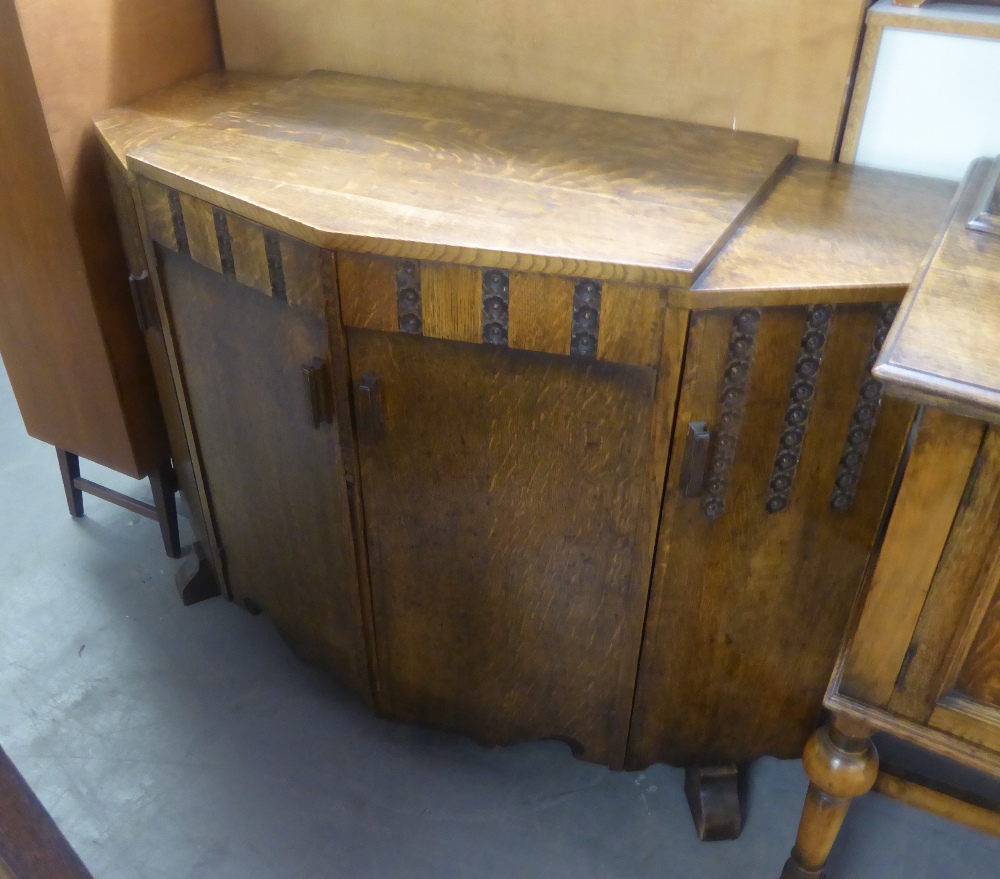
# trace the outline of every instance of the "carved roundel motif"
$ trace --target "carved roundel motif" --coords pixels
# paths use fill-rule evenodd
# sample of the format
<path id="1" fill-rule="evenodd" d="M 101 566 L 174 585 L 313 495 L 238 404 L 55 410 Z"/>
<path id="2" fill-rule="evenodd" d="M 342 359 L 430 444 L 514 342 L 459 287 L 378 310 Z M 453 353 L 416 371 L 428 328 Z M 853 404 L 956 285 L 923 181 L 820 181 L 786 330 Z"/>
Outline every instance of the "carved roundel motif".
<path id="1" fill-rule="evenodd" d="M 482 341 L 487 344 L 508 346 L 509 316 L 509 276 L 507 272 L 499 269 L 488 269 L 483 271 L 482 282 Z"/>
<path id="2" fill-rule="evenodd" d="M 399 332 L 421 335 L 423 331 L 422 318 L 422 303 L 419 264 L 412 260 L 401 260 L 396 265 L 397 316 Z"/>
<path id="3" fill-rule="evenodd" d="M 751 372 L 756 335 L 760 320 L 760 312 L 756 309 L 743 309 L 735 315 L 729 342 L 729 359 L 723 372 L 723 384 L 720 396 L 719 426 L 715 437 L 710 469 L 710 477 L 706 486 L 707 492 L 702 505 L 703 514 L 710 520 L 718 519 L 725 511 L 725 498 L 728 487 L 730 471 L 734 461 L 743 414 L 747 383 Z"/>
<path id="4" fill-rule="evenodd" d="M 882 395 L 882 383 L 870 374 L 898 310 L 898 304 L 889 304 L 882 307 L 874 333 L 865 370 L 865 377 L 861 384 L 831 495 L 831 508 L 839 512 L 845 512 L 853 506 L 865 459 L 880 411 Z"/>
<path id="5" fill-rule="evenodd" d="M 597 358 L 600 324 L 600 317 L 602 294 L 602 286 L 600 282 L 588 279 L 578 281 L 575 286 L 574 293 L 571 342 L 570 351 L 572 355 L 591 358 Z"/>
<path id="6" fill-rule="evenodd" d="M 780 436 L 769 484 L 770 493 L 764 508 L 770 513 L 777 513 L 786 509 L 789 505 L 820 371 L 834 310 L 832 305 L 813 305 L 807 311 L 804 330 L 785 417 L 786 428 Z"/>

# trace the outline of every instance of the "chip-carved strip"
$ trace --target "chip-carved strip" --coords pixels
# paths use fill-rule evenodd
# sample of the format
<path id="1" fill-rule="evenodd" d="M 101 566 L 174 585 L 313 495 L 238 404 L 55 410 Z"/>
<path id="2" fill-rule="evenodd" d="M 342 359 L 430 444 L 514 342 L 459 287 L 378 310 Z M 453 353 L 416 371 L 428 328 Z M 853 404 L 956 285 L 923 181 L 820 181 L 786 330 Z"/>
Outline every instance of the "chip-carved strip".
<path id="1" fill-rule="evenodd" d="M 175 239 L 177 246 L 178 252 L 186 255 L 190 255 L 190 250 L 187 235 L 180 195 L 176 190 L 168 189 L 168 196 Z"/>
<path id="2" fill-rule="evenodd" d="M 218 208 L 213 208 L 213 216 L 222 272 L 229 277 L 235 277 L 235 266 L 232 248 L 232 241 L 225 212 Z"/>
<path id="3" fill-rule="evenodd" d="M 264 239 L 266 258 L 273 296 L 287 302 L 287 292 L 279 237 L 274 231 L 265 228 Z"/>
<path id="4" fill-rule="evenodd" d="M 873 338 L 865 370 L 865 376 L 860 387 L 831 496 L 831 506 L 834 511 L 846 512 L 853 506 L 865 459 L 881 406 L 883 386 L 871 373 L 898 310 L 898 304 L 887 304 L 882 307 Z"/>
<path id="5" fill-rule="evenodd" d="M 506 271 L 497 269 L 485 269 L 482 273 L 482 343 L 507 347 L 509 343 L 509 275 Z"/>
<path id="6" fill-rule="evenodd" d="M 206 202 L 140 177 L 139 186 L 151 238 L 171 250 L 191 258 L 207 269 L 235 280 L 241 285 L 325 318 L 321 273 L 325 251 Z M 217 252 L 218 259 L 210 258 Z"/>
<path id="7" fill-rule="evenodd" d="M 804 330 L 785 417 L 785 427 L 779 439 L 769 485 L 770 493 L 765 505 L 767 512 L 773 514 L 785 510 L 789 505 L 811 412 L 834 309 L 833 305 L 815 305 L 808 308 Z"/>
<path id="8" fill-rule="evenodd" d="M 570 355 L 596 359 L 598 351 L 602 286 L 600 281 L 585 279 L 576 282 L 574 292 L 572 327 Z"/>
<path id="9" fill-rule="evenodd" d="M 423 320 L 419 262 L 412 260 L 399 260 L 396 265 L 397 318 L 400 332 L 418 335 L 423 335 Z"/>
<path id="10" fill-rule="evenodd" d="M 747 385 L 752 365 L 755 345 L 761 314 L 758 308 L 741 309 L 734 318 L 728 349 L 729 358 L 724 373 L 722 391 L 720 397 L 720 414 L 702 509 L 707 518 L 714 521 L 724 513 L 730 472 L 733 464 L 744 412 Z"/>

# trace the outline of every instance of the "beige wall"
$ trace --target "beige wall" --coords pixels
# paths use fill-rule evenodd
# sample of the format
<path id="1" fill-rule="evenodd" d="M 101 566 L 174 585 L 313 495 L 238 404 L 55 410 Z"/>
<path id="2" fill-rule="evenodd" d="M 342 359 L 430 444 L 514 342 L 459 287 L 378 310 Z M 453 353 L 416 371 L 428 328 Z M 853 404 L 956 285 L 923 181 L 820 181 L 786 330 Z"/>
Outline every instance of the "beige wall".
<path id="1" fill-rule="evenodd" d="M 865 0 L 462 0 L 217 0 L 224 51 L 229 68 L 291 73 L 323 68 L 556 100 L 576 104 L 708 123 L 761 131 L 798 137 L 803 155 L 831 157 Z"/>

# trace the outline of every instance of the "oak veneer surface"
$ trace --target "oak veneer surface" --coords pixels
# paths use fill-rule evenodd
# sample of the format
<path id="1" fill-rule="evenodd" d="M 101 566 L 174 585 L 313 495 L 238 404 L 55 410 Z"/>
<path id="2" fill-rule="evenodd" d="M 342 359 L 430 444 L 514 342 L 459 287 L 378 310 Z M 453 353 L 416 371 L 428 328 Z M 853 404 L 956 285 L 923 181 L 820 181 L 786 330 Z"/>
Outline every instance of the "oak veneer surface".
<path id="1" fill-rule="evenodd" d="M 328 423 L 314 427 L 301 369 L 329 357 L 329 338 L 323 317 L 251 288 L 159 247 L 158 256 L 165 285 L 170 291 L 169 307 L 186 390 L 217 535 L 224 552 L 225 579 L 234 600 L 264 610 L 295 649 L 370 699 L 366 650 L 343 457 L 336 426 Z"/>
<path id="2" fill-rule="evenodd" d="M 292 6 L 282 0 L 217 0 L 226 67 L 297 75 L 313 69 L 327 69 L 556 101 L 579 105 L 799 138 L 803 155 L 832 159 L 867 0 L 761 0 L 752 1 L 622 0 L 612 4 L 590 0 L 482 0 L 468 4 L 430 0 L 393 0 L 391 5 L 333 0 L 299 0 Z"/>
<path id="3" fill-rule="evenodd" d="M 958 512 L 983 436 L 983 424 L 934 409 L 924 413 L 869 588 L 864 611 L 855 632 L 840 686 L 842 693 L 880 707 L 888 705 L 920 615 Z"/>
<path id="4" fill-rule="evenodd" d="M 992 430 L 986 433 L 957 511 L 916 626 L 912 634 L 913 649 L 906 658 L 906 669 L 902 681 L 898 681 L 887 708 L 894 713 L 921 722 L 929 720 L 941 691 L 949 686 L 947 680 L 956 652 L 965 653 L 975 634 L 976 627 L 985 614 L 998 578 L 997 523 L 1000 519 L 1000 434 Z M 907 610 L 903 608 L 886 608 L 884 615 L 902 623 Z M 962 684 L 963 691 L 977 695 L 971 685 Z M 931 513 L 940 502 L 924 505 Z M 950 457 L 955 451 L 949 447 L 944 453 Z M 895 632 L 887 631 L 890 641 Z"/>
<path id="5" fill-rule="evenodd" d="M 94 121 L 98 136 L 123 168 L 127 168 L 127 153 L 168 136 L 181 129 L 206 121 L 216 114 L 262 97 L 269 90 L 285 82 L 286 78 L 268 75 L 227 71 L 213 71 L 180 83 L 154 91 L 127 105 L 113 108 L 97 116 Z"/>
<path id="6" fill-rule="evenodd" d="M 825 305 L 830 321 L 816 332 L 805 307 L 762 308 L 754 321 L 751 310 L 701 312 L 692 316 L 673 448 L 666 486 L 629 743 L 628 766 L 639 769 L 654 762 L 743 762 L 766 754 L 795 757 L 818 722 L 823 695 L 874 541 L 915 408 L 902 401 L 873 399 L 867 371 L 872 349 L 887 326 L 885 307 L 873 304 Z M 715 436 L 704 492 L 685 498 L 681 484 L 687 423 L 706 421 Z M 793 453 L 789 494 L 771 508 L 778 457 Z M 859 429 L 869 439 L 854 445 L 850 437 Z M 848 454 L 859 459 L 854 469 L 843 466 Z M 800 400 L 809 406 L 803 421 Z M 802 370 L 818 360 L 817 370 Z"/>
<path id="7" fill-rule="evenodd" d="M 360 429 L 360 455 L 379 655 L 389 715 L 457 729 L 491 744 L 550 737 L 567 740 L 586 760 L 622 765 L 648 584 L 648 529 L 656 516 L 647 493 L 657 372 L 652 369 L 585 359 L 353 329 L 347 332 L 354 383 L 369 374 L 381 379 L 382 430 L 377 438 Z"/>
<path id="8" fill-rule="evenodd" d="M 763 295 L 773 304 L 805 304 L 818 301 L 825 293 L 833 302 L 894 300 L 909 286 L 934 238 L 956 189 L 954 184 L 948 181 L 796 158 L 765 200 L 738 230 L 689 292 L 677 291 L 672 300 L 695 308 L 759 304 Z"/>
<path id="9" fill-rule="evenodd" d="M 1000 234 L 966 228 L 966 223 L 972 218 L 984 187 L 992 186 L 992 162 L 980 160 L 974 164 L 963 182 L 952 213 L 924 274 L 915 280 L 902 305 L 901 312 L 875 368 L 876 375 L 892 387 L 892 392 L 963 415 L 1000 422 L 1000 310 L 997 306 L 998 279 L 1000 275 Z"/>
<path id="10" fill-rule="evenodd" d="M 13 1 L 0 0 L 0 197 L 0 347 L 27 430 L 32 435 L 85 457 L 138 476 L 139 463 L 134 457 L 107 344 L 91 300 L 84 263 L 67 205 Z"/>
<path id="11" fill-rule="evenodd" d="M 68 207 L 72 226 L 62 246 L 66 263 L 82 258 L 86 281 L 61 285 L 58 309 L 46 308 L 44 295 L 31 285 L 20 287 L 24 348 L 4 346 L 9 360 L 37 361 L 32 370 L 53 372 L 61 387 L 51 391 L 44 380 L 21 382 L 12 374 L 29 432 L 41 439 L 134 476 L 143 476 L 170 456 L 148 359 L 132 305 L 126 265 L 105 178 L 103 157 L 90 120 L 96 113 L 197 73 L 218 67 L 221 61 L 213 6 L 209 0 L 177 0 L 168 4 L 141 0 L 85 0 L 69 5 L 61 0 L 18 0 L 17 11 L 34 78 L 33 86 L 25 84 L 19 99 L 31 101 L 37 88 L 62 190 L 60 198 Z M 90 310 L 99 330 L 91 341 L 93 317 L 82 321 L 72 316 Z M 65 230 L 54 226 L 49 235 L 66 235 Z M 72 352 L 72 366 L 61 363 Z M 31 250 L 22 244 L 20 259 Z"/>
<path id="12" fill-rule="evenodd" d="M 130 167 L 136 172 L 321 247 L 614 280 L 688 286 L 796 147 L 792 140 L 546 103 L 317 71 L 274 90 L 247 110 L 233 110 L 129 154 Z"/>

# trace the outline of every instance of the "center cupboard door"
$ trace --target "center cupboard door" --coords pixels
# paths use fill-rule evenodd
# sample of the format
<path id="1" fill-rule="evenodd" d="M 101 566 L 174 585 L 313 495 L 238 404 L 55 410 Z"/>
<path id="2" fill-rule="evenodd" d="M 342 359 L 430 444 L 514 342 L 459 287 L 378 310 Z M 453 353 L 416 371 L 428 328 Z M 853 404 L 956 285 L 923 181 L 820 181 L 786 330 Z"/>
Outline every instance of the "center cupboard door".
<path id="1" fill-rule="evenodd" d="M 583 285 L 589 282 L 337 254 L 353 383 L 382 697 L 392 717 L 464 731 L 483 743 L 501 744 L 540 738 L 561 738 L 588 760 L 622 765 L 646 599 L 654 536 L 665 449 L 655 425 L 667 425 L 676 385 L 676 365 L 660 370 L 660 348 L 667 309 L 661 291 Z M 637 320 L 632 347 L 615 345 L 618 318 Z M 592 339 L 581 342 L 577 331 L 582 319 L 594 321 Z M 684 322 L 677 321 L 672 352 L 676 361 Z M 614 362 L 610 354 L 640 363 Z"/>
<path id="2" fill-rule="evenodd" d="M 743 762 L 767 754 L 796 758 L 815 726 L 856 592 L 863 576 L 913 416 L 913 406 L 881 396 L 881 385 L 868 373 L 895 311 L 891 305 L 822 305 L 696 313 L 692 318 L 645 632 L 628 757 L 633 769 L 659 761 L 677 764 Z M 702 424 L 710 436 L 703 474 L 697 467 L 697 432 L 687 426 Z"/>

